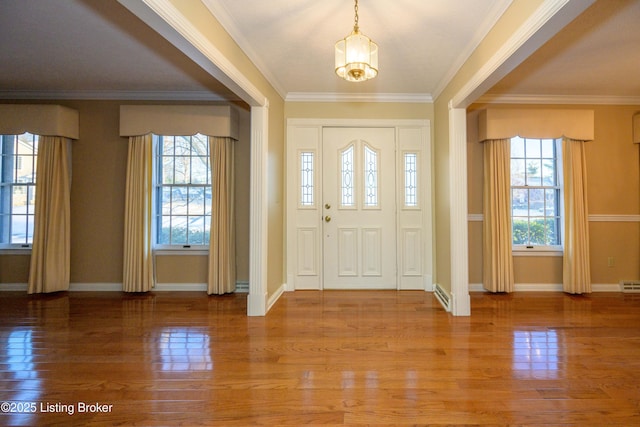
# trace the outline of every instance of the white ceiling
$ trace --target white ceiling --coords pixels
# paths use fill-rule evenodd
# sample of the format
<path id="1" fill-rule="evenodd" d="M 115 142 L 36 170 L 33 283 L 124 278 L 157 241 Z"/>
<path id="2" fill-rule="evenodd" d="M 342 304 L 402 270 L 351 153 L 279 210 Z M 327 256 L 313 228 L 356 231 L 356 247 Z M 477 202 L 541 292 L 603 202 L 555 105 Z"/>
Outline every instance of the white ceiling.
<path id="1" fill-rule="evenodd" d="M 512 0 L 360 0 L 359 21 L 361 31 L 380 45 L 380 75 L 370 82 L 348 83 L 336 77 L 333 68 L 333 44 L 350 32 L 353 26 L 353 1 L 347 0 L 202 0 L 283 97 L 294 99 L 367 95 L 409 95 L 418 100 L 428 101 L 436 97 Z M 115 0 L 0 0 L 0 98 L 236 99 L 235 95 Z M 495 94 L 574 95 L 640 97 L 640 31 L 636 31 L 640 15 L 640 0 L 599 0 L 489 91 Z"/>
<path id="2" fill-rule="evenodd" d="M 367 82 L 351 83 L 336 77 L 334 70 L 334 44 L 352 31 L 354 23 L 354 0 L 277 0 L 263 1 L 203 0 L 226 29 L 283 96 L 290 94 L 346 93 L 422 94 L 428 97 L 438 93 L 467 58 L 512 0 L 363 0 L 359 2 L 359 29 L 379 45 L 379 76 Z"/>
<path id="3" fill-rule="evenodd" d="M 630 103 L 638 103 L 640 98 L 640 32 L 637 27 L 640 20 L 640 0 L 599 0 L 573 21 L 490 90 L 493 94 L 513 94 L 543 97 L 556 96 L 561 98 L 580 97 L 597 102 L 599 96 L 603 101 L 620 102 L 628 98 Z"/>

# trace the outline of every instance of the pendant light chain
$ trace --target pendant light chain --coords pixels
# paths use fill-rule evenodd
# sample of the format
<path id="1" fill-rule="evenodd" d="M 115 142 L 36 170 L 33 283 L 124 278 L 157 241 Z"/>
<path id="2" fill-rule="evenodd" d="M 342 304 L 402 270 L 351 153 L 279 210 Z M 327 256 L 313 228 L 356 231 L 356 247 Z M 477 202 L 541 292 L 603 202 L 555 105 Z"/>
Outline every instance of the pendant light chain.
<path id="1" fill-rule="evenodd" d="M 358 0 L 355 0 L 354 10 L 355 12 L 355 16 L 354 31 L 357 33 L 359 31 L 359 27 L 358 22 L 359 22 L 358 9 Z"/>

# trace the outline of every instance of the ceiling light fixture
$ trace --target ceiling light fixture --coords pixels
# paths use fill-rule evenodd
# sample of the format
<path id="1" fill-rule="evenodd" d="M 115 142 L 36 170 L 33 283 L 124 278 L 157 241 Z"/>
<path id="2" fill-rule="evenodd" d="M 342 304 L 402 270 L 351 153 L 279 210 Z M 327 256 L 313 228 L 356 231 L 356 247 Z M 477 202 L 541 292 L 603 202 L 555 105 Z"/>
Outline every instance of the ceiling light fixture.
<path id="1" fill-rule="evenodd" d="M 358 82 L 368 80 L 377 76 L 378 72 L 378 46 L 366 36 L 359 31 L 358 20 L 358 0 L 355 0 L 355 21 L 352 33 L 335 43 L 335 71 L 338 76 L 348 81 Z"/>

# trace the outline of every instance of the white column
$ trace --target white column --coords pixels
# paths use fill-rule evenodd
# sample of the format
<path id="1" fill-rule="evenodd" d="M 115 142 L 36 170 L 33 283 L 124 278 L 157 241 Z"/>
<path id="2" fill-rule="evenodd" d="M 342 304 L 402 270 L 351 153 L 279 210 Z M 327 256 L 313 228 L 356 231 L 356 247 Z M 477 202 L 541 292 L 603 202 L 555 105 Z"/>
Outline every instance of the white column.
<path id="1" fill-rule="evenodd" d="M 251 107 L 251 168 L 250 213 L 250 250 L 249 293 L 247 303 L 247 316 L 262 316 L 266 315 L 268 294 L 267 287 L 267 246 L 268 232 L 267 219 L 268 212 L 267 205 L 268 199 L 267 188 L 267 146 L 266 142 L 268 137 L 268 107 Z"/>
<path id="2" fill-rule="evenodd" d="M 451 311 L 454 316 L 470 316 L 470 309 L 468 253 L 467 193 L 466 118 L 466 108 L 454 108 L 450 102 L 449 107 L 449 145 L 450 217 L 451 295 Z"/>

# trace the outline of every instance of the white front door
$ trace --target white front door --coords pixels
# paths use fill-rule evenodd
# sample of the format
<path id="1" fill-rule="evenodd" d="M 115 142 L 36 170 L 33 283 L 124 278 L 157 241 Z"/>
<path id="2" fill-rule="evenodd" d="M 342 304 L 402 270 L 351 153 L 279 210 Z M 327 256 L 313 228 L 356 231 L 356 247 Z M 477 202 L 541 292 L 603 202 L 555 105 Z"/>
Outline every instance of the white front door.
<path id="1" fill-rule="evenodd" d="M 359 128 L 325 127 L 322 131 L 322 177 L 323 287 L 327 289 L 397 289 L 396 252 L 396 209 L 395 128 Z"/>

